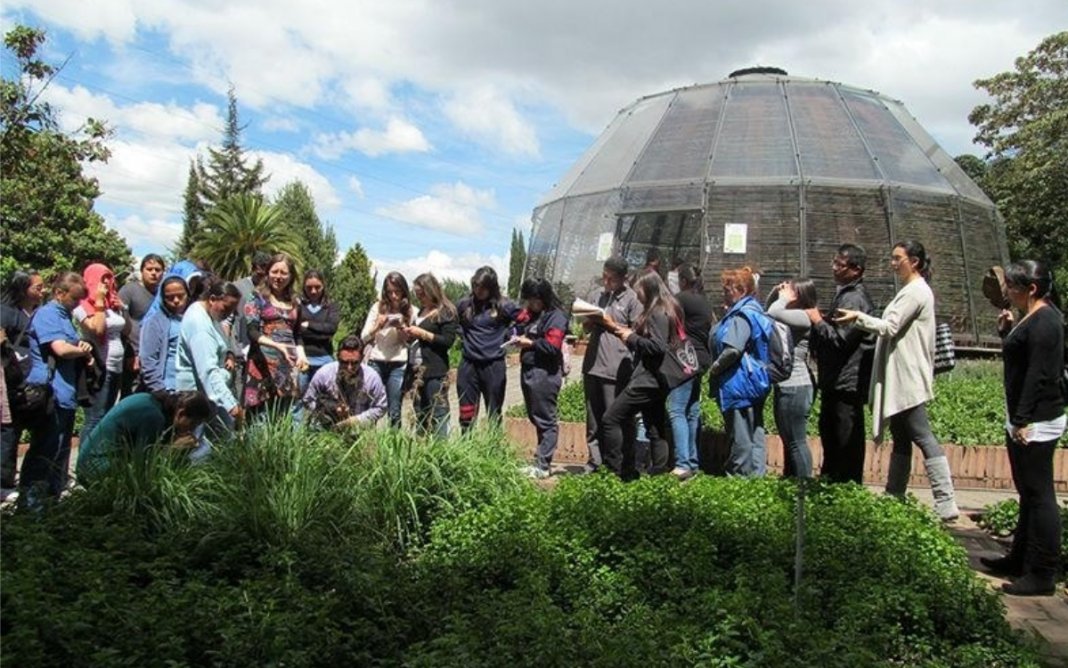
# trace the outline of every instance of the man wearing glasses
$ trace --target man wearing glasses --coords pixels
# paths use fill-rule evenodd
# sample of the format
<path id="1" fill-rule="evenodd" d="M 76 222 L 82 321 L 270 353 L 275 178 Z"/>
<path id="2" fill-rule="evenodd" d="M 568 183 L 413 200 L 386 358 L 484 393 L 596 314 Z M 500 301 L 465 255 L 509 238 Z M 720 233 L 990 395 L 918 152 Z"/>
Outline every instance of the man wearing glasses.
<path id="1" fill-rule="evenodd" d="M 385 388 L 378 374 L 370 367 L 362 363 L 363 340 L 358 336 L 348 336 L 341 342 L 336 361 L 322 366 L 313 376 L 303 397 L 304 407 L 313 423 L 323 427 L 341 429 L 370 427 L 386 413 L 387 404 Z"/>
<path id="2" fill-rule="evenodd" d="M 817 359 L 818 385 L 822 395 L 819 419 L 819 431 L 823 452 L 821 476 L 833 482 L 862 482 L 865 452 L 864 406 L 868 397 L 874 341 L 870 335 L 851 324 L 837 324 L 823 315 L 817 307 L 807 310 L 812 327 L 810 342 Z M 832 319 L 839 308 L 873 313 L 874 305 L 863 284 L 866 256 L 864 249 L 856 245 L 847 243 L 840 246 L 832 263 L 832 270 L 837 289 L 828 311 Z"/>

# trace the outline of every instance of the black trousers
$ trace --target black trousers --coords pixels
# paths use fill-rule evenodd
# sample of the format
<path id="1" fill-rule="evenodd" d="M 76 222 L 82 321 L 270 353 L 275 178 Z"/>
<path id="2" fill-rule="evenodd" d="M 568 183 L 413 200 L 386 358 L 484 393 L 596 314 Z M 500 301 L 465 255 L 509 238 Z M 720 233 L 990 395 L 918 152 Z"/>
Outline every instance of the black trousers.
<path id="1" fill-rule="evenodd" d="M 644 421 L 652 458 L 652 468 L 650 472 L 655 474 L 667 471 L 669 456 L 669 447 L 665 437 L 667 423 L 666 416 L 666 390 L 662 388 L 638 388 L 628 385 L 615 399 L 607 409 L 603 419 L 603 441 L 601 448 L 604 466 L 624 480 L 633 480 L 639 476 L 633 431 L 625 438 L 625 425 L 630 424 L 633 430 L 634 417 L 640 412 Z"/>
<path id="2" fill-rule="evenodd" d="M 501 413 L 506 391 L 506 364 L 503 358 L 490 361 L 473 361 L 463 358 L 460 363 L 457 374 L 457 389 L 459 408 L 459 422 L 463 430 L 469 429 L 477 417 L 480 401 L 484 400 L 487 413 L 492 419 L 498 419 Z"/>
<path id="3" fill-rule="evenodd" d="M 1020 506 L 1018 523 L 1009 557 L 1015 563 L 1021 565 L 1025 574 L 1030 573 L 1042 577 L 1053 577 L 1057 571 L 1061 538 L 1061 520 L 1053 482 L 1053 456 L 1058 441 L 1031 442 L 1023 446 L 1007 438 L 1007 447 L 1013 480 L 1019 495 Z"/>
<path id="4" fill-rule="evenodd" d="M 590 375 L 583 377 L 586 413 L 586 438 L 589 455 L 586 466 L 590 471 L 598 469 L 603 465 L 602 444 L 604 440 L 604 418 L 608 408 L 622 391 L 627 384 Z M 634 440 L 635 424 L 631 421 L 624 424 L 624 439 Z"/>
<path id="5" fill-rule="evenodd" d="M 862 483 L 865 452 L 864 398 L 858 392 L 846 392 L 828 391 L 823 393 L 818 424 L 823 454 L 820 476 L 833 482 L 851 482 Z"/>

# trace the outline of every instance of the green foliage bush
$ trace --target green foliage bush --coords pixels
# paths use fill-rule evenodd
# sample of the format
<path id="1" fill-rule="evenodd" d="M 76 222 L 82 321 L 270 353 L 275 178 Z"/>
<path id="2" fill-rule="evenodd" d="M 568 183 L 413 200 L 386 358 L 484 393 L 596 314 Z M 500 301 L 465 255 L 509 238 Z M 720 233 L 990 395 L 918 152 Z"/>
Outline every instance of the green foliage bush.
<path id="1" fill-rule="evenodd" d="M 802 585 L 793 589 L 795 490 L 789 481 L 698 478 L 684 485 L 663 477 L 625 485 L 606 475 L 565 479 L 550 493 L 526 484 L 499 431 L 485 430 L 444 441 L 424 441 L 399 432 L 368 432 L 352 440 L 266 422 L 219 446 L 211 461 L 197 466 L 157 451 L 116 465 L 92 486 L 41 513 L 7 514 L 0 525 L 0 630 L 5 664 L 38 666 L 261 665 L 494 666 L 780 666 L 837 665 L 1031 666 L 1032 654 L 1007 629 L 998 599 L 969 572 L 963 554 L 926 509 L 871 495 L 861 487 L 813 485 L 807 499 L 807 534 Z"/>
<path id="2" fill-rule="evenodd" d="M 1015 499 L 1008 499 L 985 506 L 977 522 L 978 525 L 993 536 L 1004 538 L 1012 536 L 1016 531 L 1020 509 L 1019 502 Z M 1061 520 L 1060 569 L 1062 580 L 1068 584 L 1068 501 L 1064 501 L 1060 509 Z"/>
<path id="3" fill-rule="evenodd" d="M 795 486 L 781 481 L 699 478 L 683 486 L 660 477 L 626 485 L 607 475 L 563 480 L 551 494 L 530 492 L 435 525 L 432 539 L 416 563 L 422 617 L 431 634 L 406 654 L 406 665 L 759 666 L 1035 666 L 1028 650 L 1021 648 L 1004 620 L 999 599 L 971 574 L 965 555 L 925 509 L 872 495 L 859 486 L 816 486 L 808 497 L 804 568 L 800 589 L 793 590 Z"/>

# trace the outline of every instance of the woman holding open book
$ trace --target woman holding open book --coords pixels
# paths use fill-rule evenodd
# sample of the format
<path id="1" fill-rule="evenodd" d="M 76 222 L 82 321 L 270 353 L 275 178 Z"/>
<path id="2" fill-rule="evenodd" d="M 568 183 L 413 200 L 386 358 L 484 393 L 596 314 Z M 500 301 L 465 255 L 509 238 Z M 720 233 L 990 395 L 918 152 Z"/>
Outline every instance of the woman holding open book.
<path id="1" fill-rule="evenodd" d="M 666 430 L 666 412 L 665 403 L 668 391 L 661 368 L 671 343 L 677 337 L 684 321 L 682 310 L 664 282 L 654 271 L 640 277 L 633 287 L 644 309 L 633 329 L 617 323 L 608 315 L 604 315 L 604 328 L 624 342 L 635 358 L 634 370 L 623 392 L 612 402 L 604 416 L 604 441 L 602 445 L 602 454 L 605 466 L 625 480 L 635 480 L 638 476 L 633 438 L 624 439 L 624 424 L 632 422 L 636 414 L 641 413 L 650 443 L 653 474 L 665 471 L 668 464 L 668 445 L 664 437 Z"/>

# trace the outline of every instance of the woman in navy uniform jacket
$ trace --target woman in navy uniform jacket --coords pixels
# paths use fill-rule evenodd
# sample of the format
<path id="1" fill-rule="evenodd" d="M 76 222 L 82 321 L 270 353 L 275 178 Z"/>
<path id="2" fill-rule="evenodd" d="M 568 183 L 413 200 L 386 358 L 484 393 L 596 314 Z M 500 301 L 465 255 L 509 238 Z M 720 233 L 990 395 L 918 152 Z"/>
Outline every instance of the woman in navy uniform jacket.
<path id="1" fill-rule="evenodd" d="M 505 394 L 506 374 L 504 344 L 508 341 L 511 328 L 519 313 L 518 306 L 501 295 L 496 272 L 488 265 L 477 270 L 471 280 L 472 292 L 457 303 L 462 339 L 462 355 L 457 374 L 457 387 L 461 429 L 468 430 L 477 416 L 480 399 L 485 401 L 487 413 L 491 416 L 500 416 Z"/>
<path id="2" fill-rule="evenodd" d="M 534 465 L 526 471 L 531 477 L 542 478 L 549 476 L 552 458 L 557 446 L 558 432 L 557 399 L 563 382 L 563 346 L 568 327 L 568 318 L 549 281 L 539 278 L 525 280 L 520 289 L 525 308 L 519 320 L 525 321 L 516 342 L 521 351 L 521 386 L 528 416 L 538 435 L 538 445 Z"/>

